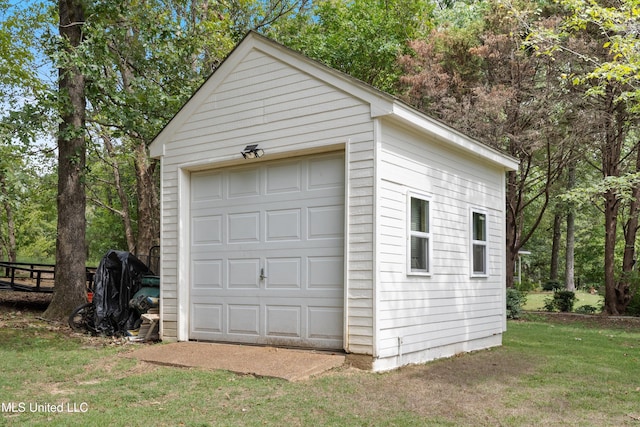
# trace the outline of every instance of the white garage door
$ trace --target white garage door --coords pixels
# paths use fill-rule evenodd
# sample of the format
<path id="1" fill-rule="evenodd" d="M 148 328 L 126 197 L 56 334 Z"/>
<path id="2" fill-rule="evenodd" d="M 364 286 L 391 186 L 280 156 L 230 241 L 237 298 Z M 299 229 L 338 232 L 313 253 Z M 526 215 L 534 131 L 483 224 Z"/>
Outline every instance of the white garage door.
<path id="1" fill-rule="evenodd" d="M 343 303 L 344 157 L 341 153 L 269 162 L 248 162 L 246 166 L 191 174 L 191 234 L 190 339 L 338 349 L 343 347 Z"/>

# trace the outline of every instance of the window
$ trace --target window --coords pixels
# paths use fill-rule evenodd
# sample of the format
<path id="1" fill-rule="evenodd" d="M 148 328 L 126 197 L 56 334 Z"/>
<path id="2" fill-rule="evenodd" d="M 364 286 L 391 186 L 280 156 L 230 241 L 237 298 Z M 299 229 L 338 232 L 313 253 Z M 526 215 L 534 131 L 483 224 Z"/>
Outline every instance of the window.
<path id="1" fill-rule="evenodd" d="M 476 211 L 472 211 L 472 248 L 471 252 L 472 260 L 472 275 L 487 275 L 487 231 L 486 214 Z"/>
<path id="2" fill-rule="evenodd" d="M 429 201 L 425 199 L 412 196 L 410 199 L 410 211 L 409 244 L 408 251 L 409 255 L 410 273 L 415 274 L 426 273 L 430 273 L 430 228 Z"/>

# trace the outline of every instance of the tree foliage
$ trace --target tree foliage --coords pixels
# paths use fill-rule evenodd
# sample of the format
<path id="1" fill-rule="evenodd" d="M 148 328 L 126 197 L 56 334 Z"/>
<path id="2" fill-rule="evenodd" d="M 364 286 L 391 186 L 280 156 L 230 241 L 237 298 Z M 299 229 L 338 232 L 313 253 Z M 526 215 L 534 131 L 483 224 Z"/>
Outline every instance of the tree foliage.
<path id="1" fill-rule="evenodd" d="M 556 87 L 558 71 L 553 62 L 533 55 L 523 47 L 523 33 L 528 25 L 541 21 L 533 5 L 526 2 L 517 17 L 497 2 L 488 2 L 485 8 L 476 9 L 477 14 L 473 20 L 465 19 L 465 27 L 461 29 L 449 22 L 439 25 L 427 38 L 415 40 L 411 45 L 415 53 L 401 58 L 405 73 L 400 80 L 406 87 L 405 95 L 408 102 L 448 123 L 462 131 L 510 154 L 520 160 L 519 170 L 515 173 L 509 173 L 507 189 L 507 286 L 513 286 L 513 274 L 518 253 L 536 231 L 550 202 L 553 188 L 560 176 L 564 165 L 571 154 L 572 138 L 568 124 L 570 110 L 567 106 L 566 95 Z"/>
<path id="2" fill-rule="evenodd" d="M 314 3 L 309 13 L 297 15 L 275 27 L 269 34 L 284 44 L 332 67 L 385 91 L 394 92 L 401 70 L 397 62 L 397 57 L 408 51 L 407 42 L 426 32 L 431 27 L 431 12 L 433 8 L 430 2 L 422 0 L 356 0 L 347 2 L 336 0 L 322 0 Z"/>

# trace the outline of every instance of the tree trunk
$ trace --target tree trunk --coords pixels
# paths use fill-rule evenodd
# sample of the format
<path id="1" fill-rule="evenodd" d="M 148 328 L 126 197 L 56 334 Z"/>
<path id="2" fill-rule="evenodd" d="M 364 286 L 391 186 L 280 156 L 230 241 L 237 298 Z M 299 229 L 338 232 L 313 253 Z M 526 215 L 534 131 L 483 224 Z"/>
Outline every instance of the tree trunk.
<path id="1" fill-rule="evenodd" d="M 632 189 L 631 200 L 629 207 L 629 217 L 624 228 L 625 245 L 623 255 L 622 269 L 623 273 L 621 279 L 616 288 L 618 311 L 622 312 L 626 311 L 627 306 L 633 297 L 631 284 L 636 261 L 635 246 L 639 223 L 640 195 L 640 183 L 635 183 Z M 636 147 L 636 172 L 640 172 L 640 143 Z"/>
<path id="2" fill-rule="evenodd" d="M 0 193 L 4 202 L 4 208 L 7 220 L 7 236 L 6 245 L 8 260 L 10 262 L 17 262 L 17 254 L 15 230 L 15 223 L 13 215 L 13 210 L 11 205 L 9 202 L 10 199 L 6 185 L 6 180 L 4 175 L 0 173 Z M 0 252 L 0 260 L 3 259 L 1 251 Z"/>
<path id="3" fill-rule="evenodd" d="M 78 68 L 70 61 L 59 69 L 59 95 L 63 101 L 58 136 L 58 195 L 57 199 L 58 215 L 56 251 L 56 270 L 53 299 L 43 316 L 51 320 L 64 320 L 74 307 L 86 301 L 86 252 L 85 231 L 86 225 L 85 210 L 86 202 L 84 182 L 84 173 L 86 165 L 85 128 L 85 80 Z M 84 15 L 84 8 L 81 0 L 59 0 L 59 31 L 62 38 L 69 46 L 66 53 L 73 57 L 73 50 L 81 44 Z"/>
<path id="4" fill-rule="evenodd" d="M 549 280 L 554 282 L 558 282 L 559 270 L 559 263 L 560 249 L 561 233 L 562 217 L 561 213 L 557 212 L 554 216 L 554 220 L 552 242 L 552 246 L 550 264 L 550 269 Z"/>
<path id="5" fill-rule="evenodd" d="M 115 155 L 113 145 L 111 142 L 111 136 L 104 134 L 102 138 L 104 142 L 107 153 L 110 159 L 111 168 L 113 169 L 114 182 L 120 203 L 122 207 L 121 211 L 117 211 L 123 222 L 128 249 L 132 254 L 135 250 L 135 241 L 134 234 L 129 207 L 129 199 L 122 185 L 119 165 Z"/>
<path id="6" fill-rule="evenodd" d="M 521 228 L 519 228 L 517 215 L 521 212 L 518 208 L 518 196 L 516 180 L 517 178 L 516 172 L 508 172 L 507 177 L 507 187 L 506 196 L 507 200 L 506 225 L 506 247 L 507 245 L 505 265 L 506 263 L 506 288 L 514 288 L 514 273 L 520 247 L 520 232 Z"/>
<path id="7" fill-rule="evenodd" d="M 148 261 L 146 258 L 151 248 L 159 244 L 159 204 L 158 191 L 155 180 L 155 170 L 157 162 L 149 159 L 145 143 L 138 143 L 135 149 L 135 162 L 138 205 L 138 232 L 136 246 L 136 252 L 142 260 Z"/>
<path id="8" fill-rule="evenodd" d="M 134 150 L 134 162 L 136 178 L 136 192 L 138 203 L 138 224 L 135 248 L 135 254 L 143 261 L 149 264 L 147 257 L 151 248 L 159 244 L 159 201 L 158 192 L 154 177 L 157 161 L 149 159 L 145 140 L 133 138 Z M 120 66 L 123 90 L 127 92 L 131 92 L 131 83 L 134 79 L 134 72 L 128 62 L 121 59 Z"/>
<path id="9" fill-rule="evenodd" d="M 605 243 L 604 252 L 605 298 L 605 310 L 608 314 L 615 315 L 619 314 L 617 303 L 615 272 L 615 251 L 617 224 L 618 202 L 615 192 L 609 190 L 605 195 Z"/>
<path id="10" fill-rule="evenodd" d="M 619 201 L 616 189 L 610 189 L 605 192 L 604 197 L 605 238 L 604 259 L 605 289 L 605 310 L 608 315 L 621 315 L 618 302 L 618 289 L 615 273 L 615 253 L 617 226 L 617 219 L 619 208 Z M 602 169 L 604 178 L 611 176 L 616 177 L 620 176 L 620 163 L 624 134 L 623 130 L 624 124 L 623 112 L 615 105 L 613 89 L 608 87 L 609 103 L 604 120 L 604 144 L 602 152 Z"/>
<path id="11" fill-rule="evenodd" d="M 575 272 L 574 263 L 575 231 L 575 215 L 573 206 L 569 205 L 566 217 L 566 239 L 565 262 L 565 289 L 569 291 L 575 291 L 574 272 Z M 570 190 L 575 186 L 575 167 L 573 164 L 568 167 L 568 176 L 567 189 Z"/>

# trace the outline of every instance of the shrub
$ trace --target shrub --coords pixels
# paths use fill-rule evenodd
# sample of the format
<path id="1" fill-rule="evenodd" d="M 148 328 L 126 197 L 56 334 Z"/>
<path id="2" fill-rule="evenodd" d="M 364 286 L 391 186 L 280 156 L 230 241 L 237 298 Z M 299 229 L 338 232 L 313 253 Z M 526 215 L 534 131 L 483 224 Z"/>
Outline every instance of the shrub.
<path id="1" fill-rule="evenodd" d="M 554 301 L 559 311 L 564 312 L 572 312 L 576 297 L 575 296 L 575 292 L 565 290 L 562 290 L 554 292 Z"/>
<path id="2" fill-rule="evenodd" d="M 549 297 L 544 299 L 544 305 L 543 307 L 545 311 L 547 311 L 551 312 L 556 311 L 555 301 L 553 297 Z"/>
<path id="3" fill-rule="evenodd" d="M 554 293 L 552 298 L 548 298 L 544 300 L 544 310 L 549 311 L 572 312 L 574 304 L 576 299 L 574 291 L 560 290 L 556 290 Z"/>
<path id="4" fill-rule="evenodd" d="M 526 301 L 526 297 L 525 293 L 514 288 L 507 288 L 506 301 L 507 317 L 511 319 L 519 319 L 522 313 L 522 308 Z"/>
<path id="5" fill-rule="evenodd" d="M 626 312 L 625 314 L 632 316 L 640 317 L 640 292 L 636 289 L 632 298 L 626 308 Z"/>
<path id="6" fill-rule="evenodd" d="M 560 283 L 557 281 L 547 281 L 542 285 L 542 289 L 545 291 L 555 291 L 559 289 L 560 289 Z"/>

